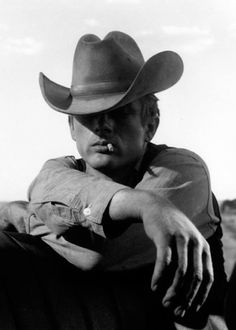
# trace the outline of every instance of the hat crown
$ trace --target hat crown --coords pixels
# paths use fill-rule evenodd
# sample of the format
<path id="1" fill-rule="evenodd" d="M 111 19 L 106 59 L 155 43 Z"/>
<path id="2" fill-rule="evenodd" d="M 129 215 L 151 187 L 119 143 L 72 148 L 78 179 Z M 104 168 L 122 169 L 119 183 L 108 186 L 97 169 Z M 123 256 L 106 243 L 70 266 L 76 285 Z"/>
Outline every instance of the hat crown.
<path id="1" fill-rule="evenodd" d="M 75 50 L 73 65 L 73 71 L 71 93 L 74 97 L 88 96 L 107 93 L 120 93 L 126 91 L 129 87 L 144 63 L 144 60 L 140 50 L 134 40 L 126 34 L 119 32 L 110 32 L 103 40 L 92 34 L 87 34 L 80 39 Z"/>

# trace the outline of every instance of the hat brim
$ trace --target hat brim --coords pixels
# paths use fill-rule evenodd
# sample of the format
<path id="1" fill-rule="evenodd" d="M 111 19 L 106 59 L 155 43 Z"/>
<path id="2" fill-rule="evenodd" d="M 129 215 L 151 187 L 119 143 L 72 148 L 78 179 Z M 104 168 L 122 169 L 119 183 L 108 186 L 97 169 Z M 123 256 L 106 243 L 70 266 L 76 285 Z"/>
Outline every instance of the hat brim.
<path id="1" fill-rule="evenodd" d="M 100 95 L 93 95 L 77 97 L 71 97 L 70 89 L 54 82 L 49 79 L 42 73 L 40 73 L 40 85 L 42 94 L 46 102 L 55 110 L 64 113 L 74 115 L 79 115 L 96 113 L 123 106 L 145 95 L 152 93 L 157 93 L 167 89 L 174 85 L 181 78 L 183 71 L 183 62 L 181 58 L 177 53 L 170 51 L 164 51 L 153 56 L 142 66 L 128 90 L 122 93 L 112 94 L 105 93 Z"/>

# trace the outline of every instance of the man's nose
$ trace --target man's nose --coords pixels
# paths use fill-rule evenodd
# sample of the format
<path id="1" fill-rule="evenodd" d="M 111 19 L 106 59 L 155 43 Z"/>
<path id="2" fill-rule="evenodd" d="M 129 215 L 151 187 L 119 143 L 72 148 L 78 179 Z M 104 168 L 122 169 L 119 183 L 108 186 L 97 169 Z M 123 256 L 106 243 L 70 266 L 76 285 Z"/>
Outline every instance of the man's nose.
<path id="1" fill-rule="evenodd" d="M 98 134 L 100 132 L 104 132 L 108 133 L 113 131 L 114 127 L 114 122 L 109 113 L 105 113 L 103 114 L 99 114 L 96 119 L 95 124 L 95 130 Z"/>

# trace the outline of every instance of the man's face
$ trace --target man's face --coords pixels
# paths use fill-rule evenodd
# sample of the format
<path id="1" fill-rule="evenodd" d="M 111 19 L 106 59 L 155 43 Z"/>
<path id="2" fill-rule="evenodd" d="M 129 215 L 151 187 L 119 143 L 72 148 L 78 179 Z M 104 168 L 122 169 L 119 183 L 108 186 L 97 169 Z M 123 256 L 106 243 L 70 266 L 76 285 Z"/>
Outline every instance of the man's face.
<path id="1" fill-rule="evenodd" d="M 140 100 L 137 100 L 123 107 L 109 112 L 97 114 L 73 116 L 70 121 L 70 126 L 72 137 L 76 142 L 78 151 L 80 155 L 91 167 L 100 171 L 106 174 L 115 170 L 120 170 L 127 166 L 132 166 L 140 159 L 144 152 L 146 144 L 147 128 L 141 121 L 141 111 L 142 105 Z M 108 147 L 109 143 L 111 147 L 109 151 Z"/>

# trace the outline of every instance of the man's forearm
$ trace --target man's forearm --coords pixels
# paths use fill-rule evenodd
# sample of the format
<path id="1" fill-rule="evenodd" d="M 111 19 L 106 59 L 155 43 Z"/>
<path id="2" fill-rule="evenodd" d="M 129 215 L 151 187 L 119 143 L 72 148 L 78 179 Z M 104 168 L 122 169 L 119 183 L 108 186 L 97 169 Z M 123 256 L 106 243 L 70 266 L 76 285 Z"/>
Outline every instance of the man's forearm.
<path id="1" fill-rule="evenodd" d="M 173 207 L 173 205 L 169 203 L 166 199 L 150 191 L 134 189 L 130 188 L 126 188 L 118 191 L 112 198 L 109 207 L 109 214 L 111 219 L 115 221 L 120 221 L 128 219 L 132 219 L 135 222 L 141 222 L 146 219 L 147 215 L 151 208 L 155 208 L 156 212 L 156 217 L 158 217 L 160 213 L 162 213 L 162 208 Z"/>
<path id="2" fill-rule="evenodd" d="M 119 191 L 114 195 L 109 205 L 109 215 L 112 221 L 124 221 L 127 219 L 131 219 L 134 221 L 139 222 L 141 221 L 140 210 L 140 203 L 142 202 L 143 192 L 139 191 L 135 191 L 135 190 L 130 188 L 126 188 Z"/>
<path id="3" fill-rule="evenodd" d="M 109 205 L 109 215 L 112 221 L 122 221 L 143 222 L 145 230 L 150 238 L 153 239 L 156 232 L 156 228 L 160 227 L 163 231 L 166 226 L 174 229 L 174 224 L 178 223 L 180 227 L 186 225 L 195 230 L 197 229 L 186 216 L 169 201 L 163 197 L 150 191 L 127 188 L 128 189 L 123 189 L 114 194 Z"/>

